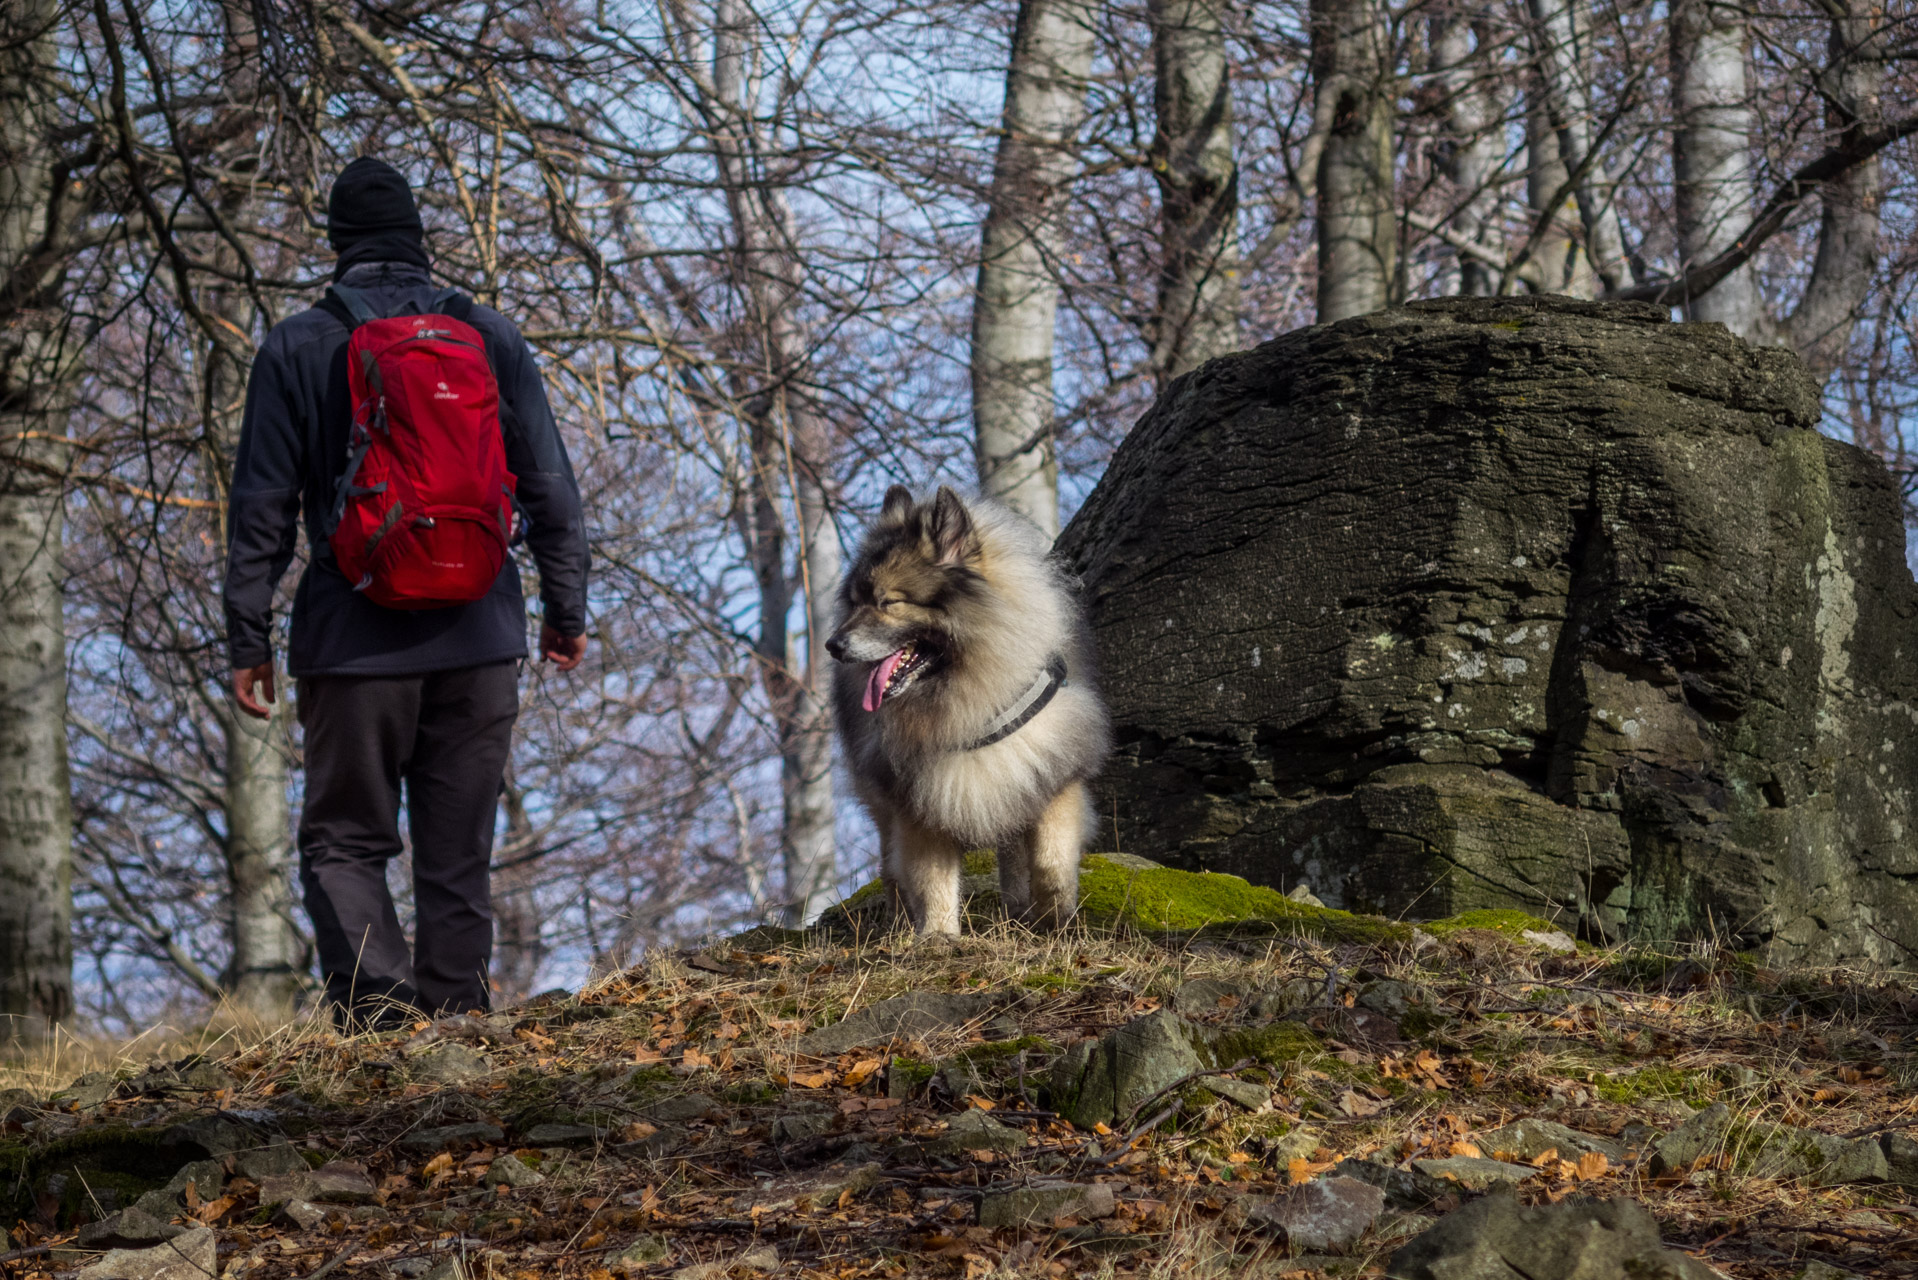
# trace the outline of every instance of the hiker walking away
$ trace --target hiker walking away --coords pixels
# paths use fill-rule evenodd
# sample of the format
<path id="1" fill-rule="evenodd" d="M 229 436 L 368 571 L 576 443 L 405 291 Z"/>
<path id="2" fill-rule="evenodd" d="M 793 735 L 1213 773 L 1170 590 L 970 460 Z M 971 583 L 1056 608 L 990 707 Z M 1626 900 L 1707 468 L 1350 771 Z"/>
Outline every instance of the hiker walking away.
<path id="1" fill-rule="evenodd" d="M 231 498 L 225 604 L 235 698 L 245 712 L 264 719 L 275 696 L 270 607 L 303 520 L 311 556 L 293 602 L 287 662 L 305 735 L 305 796 L 297 836 L 305 904 L 315 930 L 329 1005 L 343 1026 L 390 1026 L 418 1015 L 487 1008 L 492 932 L 489 869 L 498 799 L 518 705 L 517 678 L 527 639 L 520 578 L 507 546 L 522 534 L 537 564 L 543 613 L 541 656 L 567 672 L 584 658 L 587 553 L 577 486 L 530 350 L 515 326 L 498 313 L 432 283 L 420 216 L 407 180 L 387 163 L 363 157 L 346 166 L 329 193 L 328 237 L 338 256 L 331 287 L 319 304 L 273 327 L 253 362 Z M 410 952 L 386 883 L 387 864 L 402 848 L 398 815 L 404 789 L 411 838 L 417 925 Z"/>

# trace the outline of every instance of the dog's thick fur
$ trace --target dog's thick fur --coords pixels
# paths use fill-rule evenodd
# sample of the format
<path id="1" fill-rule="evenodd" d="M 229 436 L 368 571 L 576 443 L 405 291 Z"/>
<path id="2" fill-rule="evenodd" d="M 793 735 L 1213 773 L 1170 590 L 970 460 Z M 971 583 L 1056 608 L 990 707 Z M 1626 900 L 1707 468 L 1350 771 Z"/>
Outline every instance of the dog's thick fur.
<path id="1" fill-rule="evenodd" d="M 879 830 L 884 878 L 895 900 L 922 934 L 958 933 L 962 858 L 969 848 L 996 847 L 1002 902 L 1010 915 L 1043 928 L 1065 923 L 1076 911 L 1079 858 L 1093 827 L 1086 782 L 1100 770 L 1110 749 L 1108 716 L 1095 688 L 1086 624 L 1066 581 L 1050 560 L 1044 535 L 1029 522 L 992 502 L 962 499 L 947 487 L 921 504 L 902 486 L 893 486 L 841 586 L 833 636 L 835 712 L 853 785 Z M 1009 708 L 1018 707 L 1056 654 L 1066 660 L 1067 678 L 1040 711 L 1010 735 L 987 746 L 974 746 Z M 871 710 L 875 671 L 898 673 Z M 883 666 L 900 652 L 917 656 Z"/>

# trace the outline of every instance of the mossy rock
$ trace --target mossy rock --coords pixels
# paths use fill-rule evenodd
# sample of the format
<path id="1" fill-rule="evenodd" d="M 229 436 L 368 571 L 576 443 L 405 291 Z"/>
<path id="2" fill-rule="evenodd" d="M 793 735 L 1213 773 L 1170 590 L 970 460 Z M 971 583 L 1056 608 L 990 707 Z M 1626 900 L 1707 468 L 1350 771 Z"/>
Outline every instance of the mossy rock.
<path id="1" fill-rule="evenodd" d="M 49 1190 L 48 1180 L 59 1176 L 68 1180 L 58 1193 L 58 1225 L 69 1226 L 81 1218 L 98 1216 L 86 1188 L 94 1188 L 93 1195 L 110 1188 L 125 1207 L 140 1195 L 164 1185 L 184 1164 L 209 1157 L 209 1151 L 195 1143 L 172 1140 L 166 1127 L 135 1128 L 118 1123 L 84 1128 L 38 1148 L 12 1142 L 0 1147 L 0 1182 L 6 1189 L 0 1196 L 0 1211 L 17 1219 L 34 1215 L 36 1196 Z"/>
<path id="2" fill-rule="evenodd" d="M 1455 916 L 1420 924 L 1418 928 L 1435 937 L 1443 938 L 1465 930 L 1483 930 L 1495 932 L 1521 941 L 1525 932 L 1549 933 L 1563 931 L 1561 926 L 1522 911 L 1505 909 L 1476 909 Z"/>

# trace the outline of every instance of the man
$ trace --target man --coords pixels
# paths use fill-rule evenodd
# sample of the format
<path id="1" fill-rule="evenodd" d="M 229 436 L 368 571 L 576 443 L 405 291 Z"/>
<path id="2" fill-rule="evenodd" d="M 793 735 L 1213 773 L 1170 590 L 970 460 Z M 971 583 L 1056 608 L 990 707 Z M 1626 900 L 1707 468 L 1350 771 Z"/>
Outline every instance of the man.
<path id="1" fill-rule="evenodd" d="M 294 555 L 296 527 L 304 518 L 310 559 L 293 602 L 287 668 L 298 684 L 297 711 L 305 733 L 305 799 L 298 830 L 301 878 L 331 1007 L 343 1025 L 389 1025 L 425 1013 L 487 1009 L 492 933 L 489 868 L 499 792 L 518 706 L 516 677 L 525 653 L 525 611 L 518 572 L 510 555 L 488 594 L 473 603 L 418 610 L 388 609 L 368 599 L 340 572 L 328 544 L 328 520 L 347 461 L 353 411 L 346 357 L 349 329 L 337 302 L 308 309 L 274 327 L 253 362 L 230 505 L 225 602 L 235 698 L 247 714 L 267 718 L 275 694 L 269 617 L 275 587 Z M 584 657 L 587 553 L 577 487 L 531 353 L 516 327 L 491 308 L 473 306 L 466 320 L 480 333 L 499 392 L 501 428 L 545 608 L 540 653 L 565 672 Z M 430 310 L 441 291 L 431 282 L 421 220 L 406 178 L 384 162 L 362 157 L 346 167 L 329 193 L 328 236 L 339 257 L 332 277 L 381 316 Z M 386 881 L 387 864 L 402 848 L 397 818 L 404 788 L 414 867 L 416 938 L 410 954 Z"/>

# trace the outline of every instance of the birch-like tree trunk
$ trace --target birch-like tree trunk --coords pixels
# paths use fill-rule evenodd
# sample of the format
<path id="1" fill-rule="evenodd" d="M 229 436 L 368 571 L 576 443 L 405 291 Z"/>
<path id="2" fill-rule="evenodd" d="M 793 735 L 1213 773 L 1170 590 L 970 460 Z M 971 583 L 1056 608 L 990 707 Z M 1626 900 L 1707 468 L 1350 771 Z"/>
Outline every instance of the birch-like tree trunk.
<path id="1" fill-rule="evenodd" d="M 1058 532 L 1057 466 L 1054 437 L 1053 351 L 1058 292 L 1054 271 L 1060 251 L 1059 209 L 1079 164 L 1074 142 L 1086 113 L 1086 84 L 1094 48 L 1093 11 L 1084 0 L 1021 0 L 1009 61 L 1001 132 L 990 189 L 972 323 L 971 369 L 976 465 L 982 490 L 1033 521 L 1051 537 Z"/>
<path id="2" fill-rule="evenodd" d="M 1239 349 L 1239 253 L 1237 239 L 1238 197 L 1230 77 L 1221 0 L 1149 0 L 1148 14 L 1154 40 L 1156 129 L 1151 162 L 1161 197 L 1161 265 L 1152 361 L 1160 386 L 1208 359 Z"/>
<path id="3" fill-rule="evenodd" d="M 1882 156 L 1876 151 L 1820 189 L 1822 209 L 1818 247 L 1811 274 L 1800 302 L 1782 326 L 1783 336 L 1822 382 L 1845 358 L 1879 259 L 1880 207 L 1884 186 Z M 1885 123 L 1882 95 L 1884 71 L 1884 10 L 1853 0 L 1833 0 L 1826 10 L 1834 14 L 1828 42 L 1832 72 L 1828 77 L 1827 123 L 1847 141 L 1876 130 Z"/>
<path id="4" fill-rule="evenodd" d="M 1560 162 L 1571 179 L 1584 230 L 1586 251 L 1596 275 L 1607 291 L 1633 283 L 1634 277 L 1615 200 L 1615 180 L 1595 148 L 1592 105 L 1586 77 L 1587 60 L 1591 57 L 1577 7 L 1583 0 L 1528 0 L 1533 23 L 1534 49 L 1542 99 L 1557 139 Z"/>
<path id="5" fill-rule="evenodd" d="M 739 0 L 721 0 L 716 9 L 713 83 L 716 113 L 726 122 L 716 133 L 716 154 L 737 247 L 736 276 L 748 306 L 764 382 L 746 396 L 753 465 L 751 536 L 760 595 L 757 651 L 775 722 L 782 778 L 782 855 L 786 891 L 785 918 L 792 926 L 808 922 L 827 904 L 837 880 L 829 683 L 831 662 L 823 647 L 840 570 L 840 548 L 824 478 L 833 439 L 831 423 L 816 399 L 810 340 L 798 311 L 803 289 L 794 222 L 781 190 L 760 171 L 765 147 L 746 74 L 748 8 Z M 789 616 L 796 598 L 806 606 L 803 654 L 790 635 Z M 798 533 L 796 568 L 788 569 L 788 527 Z"/>
<path id="6" fill-rule="evenodd" d="M 1459 235 L 1494 252 L 1499 249 L 1497 223 L 1498 191 L 1494 184 L 1504 155 L 1500 107 L 1494 69 L 1479 52 L 1472 12 L 1461 8 L 1432 17 L 1428 32 L 1431 68 L 1445 95 L 1446 123 L 1452 146 L 1447 169 L 1460 198 L 1449 222 Z M 1490 264 L 1467 253 L 1454 253 L 1454 267 L 1440 291 L 1473 297 L 1495 294 L 1499 278 Z"/>
<path id="7" fill-rule="evenodd" d="M 1390 305 L 1397 271 L 1397 249 L 1393 61 L 1387 16 L 1380 0 L 1313 0 L 1311 7 L 1312 65 L 1316 98 L 1315 113 L 1329 116 L 1330 127 L 1319 161 L 1317 185 L 1318 278 L 1316 315 L 1320 323 L 1369 313 Z"/>
<path id="8" fill-rule="evenodd" d="M 542 914 L 532 886 L 537 864 L 529 861 L 495 870 L 490 881 L 495 925 L 495 947 L 489 975 L 490 984 L 500 1006 L 518 1003 L 534 994 L 538 973 L 550 949 L 545 939 Z M 524 792 L 509 766 L 502 789 L 502 805 L 506 819 L 506 848 L 515 860 L 527 858 L 533 825 L 524 803 Z"/>
<path id="9" fill-rule="evenodd" d="M 38 1040 L 72 1013 L 71 873 L 72 816 L 68 769 L 61 553 L 67 424 L 78 345 L 55 298 L 61 276 L 64 182 L 55 144 L 61 75 L 51 31 L 59 16 L 56 6 L 43 0 L 20 0 L 0 6 L 0 456 L 5 460 L 0 482 L 0 1013 L 10 1037 Z"/>
<path id="10" fill-rule="evenodd" d="M 1752 216 L 1753 189 L 1751 153 L 1754 112 L 1747 79 L 1747 25 L 1743 10 L 1712 0 L 1677 0 L 1671 20 L 1675 195 L 1681 270 L 1706 261 L 1731 244 Z M 1701 295 L 1683 301 L 1689 320 L 1717 321 L 1752 341 L 1771 341 L 1775 331 L 1749 262 Z"/>
<path id="11" fill-rule="evenodd" d="M 224 729 L 226 846 L 232 954 L 226 981 L 232 1004 L 264 1022 L 278 1021 L 292 1015 L 309 982 L 310 948 L 295 915 L 292 887 L 292 826 L 288 792 L 290 699 L 284 689 L 265 722 L 237 711 L 222 681 L 215 701 Z M 206 342 L 203 416 L 208 426 L 208 444 L 218 476 L 230 476 L 238 448 L 250 352 L 240 336 L 253 333 L 258 316 L 237 253 L 222 244 L 219 264 L 238 280 L 221 281 L 205 293 L 206 310 L 230 326 L 223 337 Z M 231 2 L 222 5 L 227 25 L 225 57 L 228 84 L 239 111 L 252 113 L 257 92 L 257 34 L 249 7 Z M 227 225 L 244 225 L 245 201 L 237 192 L 226 200 L 222 212 Z"/>
<path id="12" fill-rule="evenodd" d="M 1575 201 L 1566 193 L 1568 172 L 1560 156 L 1558 138 L 1539 94 L 1533 92 L 1527 105 L 1527 200 L 1534 223 L 1549 212 L 1533 246 L 1532 258 L 1539 266 L 1540 292 L 1587 298 L 1596 297 L 1597 283 L 1585 253 Z"/>

